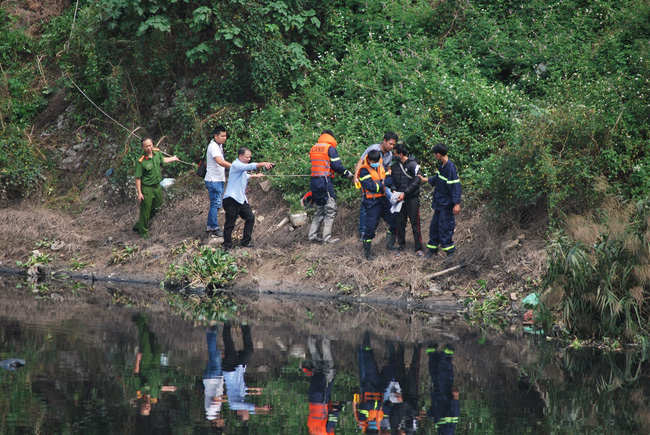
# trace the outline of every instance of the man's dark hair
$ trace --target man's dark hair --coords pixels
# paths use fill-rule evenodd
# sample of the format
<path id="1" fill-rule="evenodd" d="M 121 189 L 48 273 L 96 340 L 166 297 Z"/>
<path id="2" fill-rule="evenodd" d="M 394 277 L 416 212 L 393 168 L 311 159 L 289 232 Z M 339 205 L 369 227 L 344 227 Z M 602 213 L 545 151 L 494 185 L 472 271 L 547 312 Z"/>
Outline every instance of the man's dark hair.
<path id="1" fill-rule="evenodd" d="M 141 146 L 143 145 L 145 141 L 150 140 L 152 141 L 152 145 L 153 143 L 153 142 L 152 138 L 148 136 L 146 136 L 141 139 Z"/>
<path id="2" fill-rule="evenodd" d="M 369 162 L 371 161 L 375 162 L 376 161 L 380 161 L 381 159 L 381 155 L 380 151 L 376 150 L 370 150 L 372 151 L 368 152 L 367 157 Z"/>
<path id="3" fill-rule="evenodd" d="M 246 147 L 241 147 L 238 152 L 238 156 L 241 156 L 245 154 L 247 152 L 245 151 L 250 151 L 250 149 Z"/>
<path id="4" fill-rule="evenodd" d="M 384 141 L 394 140 L 396 141 L 398 140 L 398 136 L 396 133 L 392 132 L 386 132 L 383 138 Z"/>
<path id="5" fill-rule="evenodd" d="M 227 134 L 227 131 L 225 127 L 221 125 L 218 125 L 214 127 L 213 132 L 213 137 L 214 135 L 218 135 L 222 132 L 226 132 Z"/>
<path id="6" fill-rule="evenodd" d="M 332 130 L 326 129 L 321 132 L 321 136 L 323 134 L 327 134 L 333 137 L 334 139 L 334 134 Z"/>
<path id="7" fill-rule="evenodd" d="M 447 146 L 443 143 L 437 143 L 433 148 L 434 155 L 435 153 L 443 155 L 441 156 L 446 156 L 448 151 Z"/>
<path id="8" fill-rule="evenodd" d="M 408 156 L 409 154 L 408 149 L 406 144 L 402 143 L 397 143 L 394 149 L 394 152 L 398 155 L 403 155 Z"/>

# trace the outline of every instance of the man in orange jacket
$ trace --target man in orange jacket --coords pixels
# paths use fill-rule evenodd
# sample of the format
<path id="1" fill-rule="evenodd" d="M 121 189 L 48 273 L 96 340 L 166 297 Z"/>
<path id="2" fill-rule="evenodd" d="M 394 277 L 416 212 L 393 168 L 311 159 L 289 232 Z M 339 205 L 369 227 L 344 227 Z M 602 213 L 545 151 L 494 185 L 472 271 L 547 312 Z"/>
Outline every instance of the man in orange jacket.
<path id="1" fill-rule="evenodd" d="M 335 372 L 330 340 L 324 337 L 321 341 L 322 354 L 318 349 L 316 337 L 310 335 L 308 339 L 308 347 L 312 359 L 311 364 L 313 368 L 312 372 L 304 369 L 311 378 L 308 393 L 309 406 L 308 427 L 309 435 L 319 435 L 334 434 L 340 412 L 344 409 L 342 402 L 332 402 L 331 397 L 334 385 Z"/>
<path id="2" fill-rule="evenodd" d="M 311 170 L 310 186 L 313 200 L 316 206 L 316 210 L 309 231 L 308 237 L 311 242 L 333 243 L 339 240 L 331 237 L 334 219 L 337 211 L 335 190 L 332 182 L 336 172 L 352 180 L 353 174 L 344 167 L 336 150 L 337 143 L 331 130 L 324 130 L 316 143 L 310 150 Z M 322 239 L 318 236 L 321 224 L 323 224 L 323 232 Z"/>

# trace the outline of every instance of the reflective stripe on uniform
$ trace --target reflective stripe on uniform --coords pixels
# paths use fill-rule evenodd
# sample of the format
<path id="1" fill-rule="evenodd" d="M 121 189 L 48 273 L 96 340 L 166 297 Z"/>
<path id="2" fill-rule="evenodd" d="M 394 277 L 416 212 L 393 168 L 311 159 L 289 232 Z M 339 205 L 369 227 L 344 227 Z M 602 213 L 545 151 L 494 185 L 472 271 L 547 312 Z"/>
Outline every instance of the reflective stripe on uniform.
<path id="1" fill-rule="evenodd" d="M 435 424 L 436 429 L 437 428 L 443 425 L 448 424 L 456 424 L 459 422 L 459 418 L 457 417 L 445 417 Z"/>
<path id="2" fill-rule="evenodd" d="M 438 173 L 438 177 L 444 181 L 448 184 L 460 183 L 460 180 L 458 179 L 454 180 L 450 180 L 443 176 L 439 174 Z"/>

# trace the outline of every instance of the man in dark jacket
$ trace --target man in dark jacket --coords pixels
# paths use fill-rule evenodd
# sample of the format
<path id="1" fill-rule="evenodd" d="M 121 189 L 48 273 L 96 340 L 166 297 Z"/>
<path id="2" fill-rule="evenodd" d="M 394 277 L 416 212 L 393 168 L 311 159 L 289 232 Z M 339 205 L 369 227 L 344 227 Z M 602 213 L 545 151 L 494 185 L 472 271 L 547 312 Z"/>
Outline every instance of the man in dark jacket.
<path id="1" fill-rule="evenodd" d="M 433 419 L 438 435 L 454 435 L 458 424 L 460 415 L 459 396 L 459 392 L 457 387 L 454 382 L 454 372 L 452 359 L 454 355 L 454 346 L 448 345 L 443 349 L 439 349 L 437 344 L 432 344 L 425 350 L 429 358 L 428 363 L 431 381 L 431 386 L 430 390 L 431 398 L 431 407 L 428 412 L 428 416 Z"/>
<path id="2" fill-rule="evenodd" d="M 438 162 L 436 175 L 428 178 L 420 177 L 423 182 L 428 181 L 434 188 L 432 203 L 434 214 L 430 226 L 430 237 L 427 245 L 428 251 L 425 257 L 429 258 L 438 253 L 439 248 L 450 256 L 455 253 L 455 246 L 452 239 L 455 228 L 455 216 L 460 212 L 461 192 L 461 186 L 456 167 L 447 154 L 447 145 L 439 143 L 432 149 Z"/>
<path id="3" fill-rule="evenodd" d="M 424 255 L 422 251 L 422 242 L 420 226 L 419 202 L 420 186 L 420 167 L 415 158 L 409 155 L 406 144 L 401 143 L 396 145 L 394 152 L 397 158 L 392 164 L 391 169 L 395 193 L 401 193 L 396 200 L 403 201 L 400 211 L 396 213 L 396 228 L 399 251 L 405 250 L 406 242 L 405 236 L 407 219 L 410 221 L 414 239 L 415 250 L 420 258 Z"/>

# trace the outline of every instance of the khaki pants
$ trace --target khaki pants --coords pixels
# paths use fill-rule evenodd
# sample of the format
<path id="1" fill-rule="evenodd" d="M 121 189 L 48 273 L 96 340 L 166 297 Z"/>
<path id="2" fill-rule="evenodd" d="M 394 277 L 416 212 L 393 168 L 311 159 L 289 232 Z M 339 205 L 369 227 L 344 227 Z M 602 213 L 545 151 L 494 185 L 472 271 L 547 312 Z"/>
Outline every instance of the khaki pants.
<path id="1" fill-rule="evenodd" d="M 325 205 L 320 206 L 316 206 L 316 210 L 309 231 L 309 241 L 317 241 L 321 224 L 323 224 L 323 242 L 327 243 L 331 237 L 331 234 L 335 217 L 337 213 L 337 206 L 334 198 L 329 197 Z"/>

